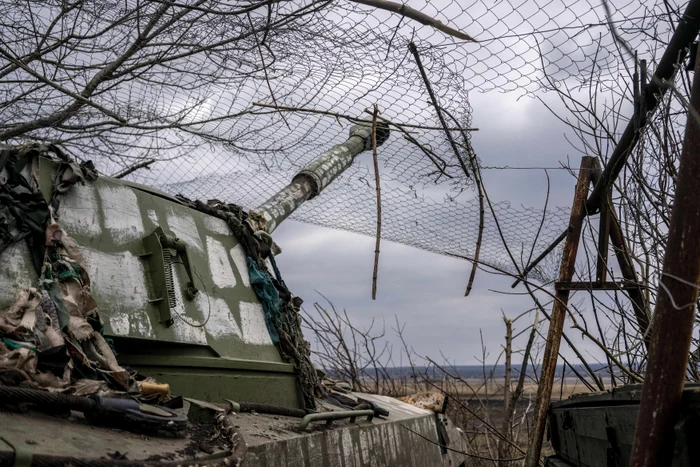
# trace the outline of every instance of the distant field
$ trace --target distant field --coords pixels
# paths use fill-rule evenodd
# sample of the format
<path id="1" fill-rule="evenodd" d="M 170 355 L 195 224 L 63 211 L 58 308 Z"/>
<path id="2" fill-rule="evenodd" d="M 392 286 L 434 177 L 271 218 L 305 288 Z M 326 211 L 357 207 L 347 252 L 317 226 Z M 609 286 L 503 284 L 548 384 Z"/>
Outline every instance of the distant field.
<path id="1" fill-rule="evenodd" d="M 500 439 L 494 432 L 502 433 L 505 415 L 504 396 L 504 374 L 490 378 L 485 382 L 480 366 L 478 369 L 467 368 L 470 378 L 460 374 L 461 379 L 431 378 L 427 381 L 419 376 L 415 379 L 403 369 L 394 373 L 396 378 L 379 382 L 378 392 L 388 395 L 397 396 L 413 394 L 418 392 L 442 390 L 449 394 L 447 413 L 451 420 L 462 429 L 468 441 L 469 452 L 476 456 L 470 465 L 475 467 L 496 465 L 491 459 L 499 458 L 499 447 Z M 531 417 L 537 392 L 537 385 L 531 376 L 526 381 L 513 418 L 510 424 L 510 440 L 519 448 L 507 447 L 507 451 L 500 453 L 505 458 L 520 459 L 527 445 Z M 555 379 L 552 396 L 552 400 L 565 399 L 575 394 L 590 392 L 588 388 L 576 377 L 568 377 Z M 549 443 L 545 440 L 542 453 L 547 456 L 553 452 Z M 377 384 L 368 378 L 362 382 L 374 386 L 364 389 L 373 391 Z M 515 389 L 519 377 L 512 376 L 511 391 Z M 520 461 L 502 463 L 501 465 L 516 467 Z"/>
<path id="2" fill-rule="evenodd" d="M 452 396 L 464 401 L 478 402 L 479 399 L 487 399 L 492 402 L 502 401 L 504 396 L 503 379 L 493 379 L 484 384 L 483 378 L 467 378 L 462 381 L 448 380 L 433 380 L 426 382 L 419 379 L 417 384 L 412 380 L 395 381 L 391 384 L 384 382 L 380 384 L 380 393 L 391 395 L 407 395 L 425 391 L 444 390 Z M 577 377 L 566 377 L 562 383 L 561 378 L 556 379 L 552 395 L 553 400 L 565 399 L 575 394 L 588 393 L 588 389 Z M 523 390 L 522 399 L 534 399 L 537 392 L 537 384 L 533 381 L 526 381 Z M 512 384 L 511 391 L 515 389 L 517 379 Z"/>
<path id="3" fill-rule="evenodd" d="M 483 365 L 457 365 L 445 368 L 452 373 L 464 379 L 484 379 L 484 374 L 492 377 L 496 379 L 502 379 L 505 375 L 505 365 L 486 365 L 485 369 Z M 393 367 L 384 369 L 391 378 L 405 379 L 410 379 L 414 371 L 411 367 L 402 366 L 400 367 Z M 433 379 L 439 379 L 443 373 L 435 367 L 415 366 L 415 373 L 428 374 Z M 529 378 L 534 378 L 536 374 L 540 374 L 540 365 L 534 366 L 528 364 L 526 376 Z M 512 376 L 515 380 L 519 375 L 520 363 L 514 363 L 512 366 Z M 572 365 L 578 373 L 583 375 L 587 373 L 584 365 Z M 590 364 L 591 369 L 597 372 L 605 368 L 605 365 L 599 364 Z M 561 375 L 563 370 L 563 365 L 557 365 L 556 375 Z M 572 375 L 571 367 L 567 365 L 566 375 Z M 372 368 L 367 370 L 369 375 Z"/>

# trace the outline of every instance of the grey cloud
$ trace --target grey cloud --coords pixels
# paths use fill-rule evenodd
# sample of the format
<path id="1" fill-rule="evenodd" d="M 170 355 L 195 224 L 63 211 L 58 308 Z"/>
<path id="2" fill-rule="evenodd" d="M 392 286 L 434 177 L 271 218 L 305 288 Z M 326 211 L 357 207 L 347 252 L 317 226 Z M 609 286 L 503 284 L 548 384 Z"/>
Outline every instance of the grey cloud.
<path id="1" fill-rule="evenodd" d="M 388 340 L 398 352 L 400 343 L 392 330 L 395 316 L 405 325 L 405 338 L 418 355 L 440 359 L 440 352 L 460 364 L 476 364 L 474 357 L 481 354 L 480 330 L 489 351 L 488 363 L 493 363 L 499 354 L 504 332 L 501 309 L 512 318 L 532 306 L 529 297 L 495 294 L 488 289 L 509 290 L 510 279 L 479 272 L 471 296 L 463 297 L 470 266 L 468 262 L 437 255 L 385 241 L 381 248 L 377 302 L 370 299 L 374 243 L 374 239 L 349 233 L 288 221 L 276 230 L 276 241 L 280 243 L 284 251 L 277 259 L 285 281 L 293 292 L 304 299 L 306 311 L 313 310 L 313 302 L 325 303 L 316 291 L 323 293 L 340 309 L 346 308 L 354 323 L 361 328 L 369 326 L 373 319 L 380 325 L 383 320 L 386 325 Z M 535 316 L 517 322 L 519 330 Z M 565 356 L 573 357 L 568 349 L 562 349 Z M 595 350 L 588 345 L 583 348 L 595 354 Z M 515 346 L 525 344 L 518 341 Z"/>
<path id="2" fill-rule="evenodd" d="M 361 326 L 369 325 L 372 319 L 385 320 L 389 338 L 396 350 L 400 344 L 391 330 L 395 315 L 406 324 L 406 339 L 418 354 L 440 359 L 440 351 L 460 364 L 475 364 L 474 356 L 481 355 L 480 329 L 488 348 L 490 364 L 498 357 L 504 333 L 501 309 L 511 318 L 533 306 L 528 296 L 496 294 L 489 289 L 511 292 L 511 280 L 479 271 L 470 297 L 463 296 L 471 264 L 467 262 L 384 241 L 381 248 L 377 302 L 370 299 L 374 238 L 288 221 L 275 232 L 276 240 L 285 250 L 278 260 L 286 281 L 294 293 L 305 299 L 307 310 L 311 310 L 314 301 L 322 301 L 316 290 L 324 294 L 340 308 L 346 308 L 354 321 Z M 555 167 L 571 154 L 572 165 L 578 165 L 578 158 L 562 135 L 565 129 L 538 101 L 527 99 L 516 101 L 513 95 L 482 94 L 472 98 L 475 123 L 482 130 L 474 136 L 474 146 L 485 166 L 521 166 L 538 165 Z M 513 203 L 543 207 L 546 183 L 542 171 L 488 171 L 484 172 L 490 195 L 496 201 L 509 200 Z M 570 205 L 574 180 L 567 172 L 551 171 L 552 184 L 551 201 L 553 205 Z M 572 335 L 573 339 L 595 358 L 601 358 L 595 348 Z M 520 330 L 533 316 L 516 324 Z M 312 203 L 324 204 L 322 195 Z M 571 352 L 564 347 L 563 354 L 572 358 Z"/>

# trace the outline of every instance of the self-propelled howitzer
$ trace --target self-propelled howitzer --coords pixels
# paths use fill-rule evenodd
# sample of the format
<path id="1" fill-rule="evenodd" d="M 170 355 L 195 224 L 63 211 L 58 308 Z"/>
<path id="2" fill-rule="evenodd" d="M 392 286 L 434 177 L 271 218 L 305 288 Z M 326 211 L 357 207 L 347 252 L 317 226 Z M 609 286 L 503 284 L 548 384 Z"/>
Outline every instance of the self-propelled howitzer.
<path id="1" fill-rule="evenodd" d="M 422 409 L 385 396 L 356 393 L 346 386 L 322 380 L 311 363 L 298 316 L 300 300 L 292 295 L 275 263 L 270 233 L 293 211 L 327 187 L 361 152 L 372 148 L 370 124 L 352 126 L 348 140 L 317 157 L 294 177 L 290 184 L 250 213 L 228 203 L 192 201 L 130 182 L 97 175 L 89 164 L 78 164 L 54 147 L 0 148 L 0 273 L 0 465 L 28 459 L 38 465 L 127 465 L 158 464 L 278 466 L 461 465 L 464 438 L 442 413 Z M 10 403 L 34 407 L 24 414 L 2 411 Z M 388 127 L 377 126 L 377 146 L 389 137 Z M 105 430 L 86 425 L 86 421 L 113 427 Z M 73 415 L 58 418 L 45 412 Z"/>

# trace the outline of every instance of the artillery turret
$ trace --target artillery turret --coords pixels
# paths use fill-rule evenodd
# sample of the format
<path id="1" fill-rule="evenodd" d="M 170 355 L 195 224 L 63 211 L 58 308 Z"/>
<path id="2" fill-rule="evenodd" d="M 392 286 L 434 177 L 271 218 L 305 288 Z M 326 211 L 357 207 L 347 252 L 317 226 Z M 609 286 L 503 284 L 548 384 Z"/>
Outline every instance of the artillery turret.
<path id="1" fill-rule="evenodd" d="M 127 448 L 130 464 L 159 463 L 217 464 L 263 466 L 293 465 L 460 465 L 461 459 L 445 447 L 460 450 L 464 439 L 442 414 L 437 414 L 382 396 L 346 392 L 344 402 L 329 396 L 311 363 L 298 318 L 300 301 L 289 292 L 275 262 L 270 233 L 304 202 L 316 196 L 347 168 L 361 151 L 371 149 L 371 126 L 363 124 L 351 127 L 348 140 L 321 155 L 299 172 L 288 186 L 249 213 L 227 203 L 191 201 L 126 181 L 96 175 L 89 165 L 78 165 L 56 148 L 9 148 L 0 150 L 0 226 L 7 226 L 8 235 L 0 235 L 0 364 L 0 371 L 13 362 L 26 387 L 93 396 L 57 400 L 62 409 L 81 410 L 87 419 L 98 422 L 119 421 L 119 428 L 143 428 L 150 436 L 145 438 L 125 431 L 88 431 L 83 418 L 56 419 L 43 415 L 0 412 L 0 434 L 0 466 L 26 455 L 19 443 L 30 438 L 35 458 L 44 464 L 119 465 Z M 190 419 L 185 439 L 154 440 L 156 428 L 183 428 L 183 410 L 189 410 Z M 49 398 L 0 386 L 0 396 L 44 406 Z M 192 422 L 214 424 L 220 444 L 204 446 Z M 387 126 L 377 126 L 378 146 L 390 136 Z M 335 429 L 317 429 L 317 420 L 335 423 Z M 184 409 L 177 411 L 173 396 L 185 396 Z M 4 384 L 10 384 L 9 373 L 0 373 Z M 154 386 L 171 394 L 160 398 Z"/>

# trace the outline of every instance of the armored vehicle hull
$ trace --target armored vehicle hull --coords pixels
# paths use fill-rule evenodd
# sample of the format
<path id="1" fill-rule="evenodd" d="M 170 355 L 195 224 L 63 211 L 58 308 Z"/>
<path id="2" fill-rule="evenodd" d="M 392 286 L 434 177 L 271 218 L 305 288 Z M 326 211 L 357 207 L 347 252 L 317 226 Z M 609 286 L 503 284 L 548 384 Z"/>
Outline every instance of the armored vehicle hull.
<path id="1" fill-rule="evenodd" d="M 583 467 L 606 466 L 624 467 L 630 465 L 630 458 L 642 391 L 642 385 L 631 385 L 615 388 L 605 392 L 577 395 L 565 400 L 551 403 L 549 411 L 549 435 L 552 446 L 556 454 L 547 458 L 547 465 L 554 467 Z M 679 418 L 674 429 L 675 441 L 675 451 L 672 465 L 675 467 L 700 465 L 700 451 L 695 443 L 700 425 L 700 384 L 687 384 L 684 389 Z"/>

